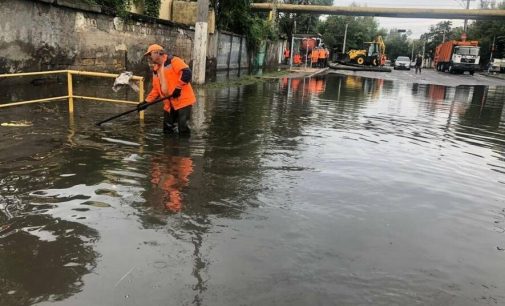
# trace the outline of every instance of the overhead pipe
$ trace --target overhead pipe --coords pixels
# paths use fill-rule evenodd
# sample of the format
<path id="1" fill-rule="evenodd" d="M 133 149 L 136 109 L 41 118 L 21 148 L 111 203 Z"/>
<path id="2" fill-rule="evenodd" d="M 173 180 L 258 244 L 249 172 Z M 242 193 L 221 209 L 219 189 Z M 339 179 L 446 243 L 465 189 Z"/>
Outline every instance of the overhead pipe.
<path id="1" fill-rule="evenodd" d="M 372 7 L 340 6 L 303 5 L 282 4 L 275 4 L 275 8 L 277 12 L 296 13 L 309 13 L 329 15 L 371 16 L 376 17 L 411 18 L 440 19 L 469 19 L 473 20 L 494 19 L 505 20 L 505 10 L 459 9 L 438 9 L 416 8 L 394 8 Z M 255 11 L 270 11 L 274 9 L 274 4 L 270 3 L 251 3 L 251 9 Z"/>

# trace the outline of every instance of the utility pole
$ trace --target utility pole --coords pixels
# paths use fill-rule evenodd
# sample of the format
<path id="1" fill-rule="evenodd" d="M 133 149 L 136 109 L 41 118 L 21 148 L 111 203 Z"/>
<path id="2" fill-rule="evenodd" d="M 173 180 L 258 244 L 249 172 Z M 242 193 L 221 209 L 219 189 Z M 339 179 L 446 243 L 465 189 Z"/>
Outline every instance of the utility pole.
<path id="1" fill-rule="evenodd" d="M 422 55 L 423 65 L 422 63 L 423 68 L 425 68 L 427 67 L 424 67 L 425 53 L 426 39 L 425 39 L 423 43 Z"/>
<path id="2" fill-rule="evenodd" d="M 411 58 L 412 61 L 414 58 L 414 50 L 415 42 L 413 39 L 412 43 L 412 47 Z"/>
<path id="3" fill-rule="evenodd" d="M 464 21 L 464 31 L 466 34 L 467 30 L 467 25 L 468 21 L 466 18 Z M 470 1 L 471 0 L 467 0 L 466 9 L 467 10 L 469 9 Z"/>
<path id="4" fill-rule="evenodd" d="M 490 54 L 490 55 L 489 63 L 490 65 L 493 60 L 493 54 L 495 47 L 496 34 L 495 36 L 494 34 L 493 41 Z"/>
<path id="5" fill-rule="evenodd" d="M 348 24 L 345 24 L 344 40 L 343 42 L 342 53 L 345 53 L 346 45 L 347 32 L 348 28 Z"/>
<path id="6" fill-rule="evenodd" d="M 208 26 L 208 16 L 209 0 L 198 0 L 197 19 L 196 19 L 194 40 L 193 49 L 193 82 L 196 84 L 205 84 L 206 57 L 207 48 Z"/>

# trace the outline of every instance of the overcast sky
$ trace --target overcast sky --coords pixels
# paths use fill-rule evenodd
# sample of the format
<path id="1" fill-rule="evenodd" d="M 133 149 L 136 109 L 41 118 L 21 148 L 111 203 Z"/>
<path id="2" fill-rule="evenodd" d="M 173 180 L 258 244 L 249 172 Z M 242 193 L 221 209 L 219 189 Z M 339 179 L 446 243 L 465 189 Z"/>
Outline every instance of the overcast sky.
<path id="1" fill-rule="evenodd" d="M 466 8 L 466 0 L 334 0 L 334 5 L 339 6 L 345 6 L 356 3 L 362 6 L 375 7 L 391 7 L 414 8 L 441 8 L 462 9 Z M 429 27 L 443 20 L 433 19 L 422 19 L 414 18 L 410 19 L 398 18 L 387 18 L 377 17 L 381 27 L 388 28 L 396 28 L 410 30 L 413 32 L 411 38 L 419 38 L 420 35 L 428 31 Z M 479 4 L 479 0 L 470 0 L 470 8 L 477 8 Z M 463 26 L 463 20 L 452 20 L 454 26 Z"/>

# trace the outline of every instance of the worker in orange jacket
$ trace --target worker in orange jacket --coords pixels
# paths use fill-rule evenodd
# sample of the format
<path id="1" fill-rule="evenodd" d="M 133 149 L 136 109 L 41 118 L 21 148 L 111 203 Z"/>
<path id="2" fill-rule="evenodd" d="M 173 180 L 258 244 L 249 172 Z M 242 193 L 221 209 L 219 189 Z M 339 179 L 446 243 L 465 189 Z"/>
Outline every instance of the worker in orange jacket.
<path id="1" fill-rule="evenodd" d="M 285 64 L 289 64 L 290 52 L 290 50 L 286 47 L 283 53 L 284 56 Z"/>
<path id="2" fill-rule="evenodd" d="M 326 52 L 325 52 L 324 48 L 320 47 L 318 51 L 318 66 L 321 68 L 325 67 L 324 66 L 326 56 Z"/>
<path id="3" fill-rule="evenodd" d="M 319 56 L 319 52 L 317 47 L 313 49 L 311 53 L 311 66 L 315 68 L 316 67 L 317 67 L 318 60 Z"/>
<path id="4" fill-rule="evenodd" d="M 163 129 L 164 133 L 171 134 L 178 132 L 182 136 L 190 136 L 190 129 L 188 125 L 191 115 L 192 105 L 197 101 L 191 85 L 192 73 L 190 69 L 181 58 L 167 54 L 162 46 L 155 44 L 149 46 L 146 53 L 144 54 L 153 65 L 153 69 L 152 89 L 144 101 L 137 105 L 137 110 L 140 111 L 146 109 L 150 103 L 161 97 L 168 97 L 164 101 L 164 112 Z"/>
<path id="5" fill-rule="evenodd" d="M 300 65 L 302 63 L 300 54 L 298 53 L 297 52 L 294 56 L 294 64 L 296 65 Z"/>

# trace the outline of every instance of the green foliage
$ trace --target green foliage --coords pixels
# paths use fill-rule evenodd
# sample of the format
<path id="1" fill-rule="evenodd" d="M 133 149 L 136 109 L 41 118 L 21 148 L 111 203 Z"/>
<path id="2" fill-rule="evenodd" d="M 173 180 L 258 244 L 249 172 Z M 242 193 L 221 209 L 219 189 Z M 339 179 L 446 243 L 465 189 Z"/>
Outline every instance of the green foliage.
<path id="1" fill-rule="evenodd" d="M 247 29 L 246 35 L 247 39 L 248 47 L 250 50 L 255 51 L 259 48 L 262 42 L 266 40 L 272 40 L 278 38 L 274 28 L 271 23 L 258 17 L 252 17 L 248 20 L 250 20 L 250 25 Z"/>
<path id="2" fill-rule="evenodd" d="M 91 3 L 97 4 L 111 9 L 119 16 L 123 18 L 127 18 L 131 5 L 144 6 L 144 13 L 149 16 L 157 18 L 159 15 L 159 11 L 161 3 L 161 0 L 85 0 L 86 2 Z"/>
<path id="3" fill-rule="evenodd" d="M 481 63 L 485 64 L 489 59 L 493 44 L 493 39 L 495 42 L 493 57 L 498 58 L 505 58 L 505 21 L 499 20 L 479 20 L 469 24 L 467 32 L 468 40 L 478 40 L 481 47 Z M 416 53 L 421 52 L 423 43 L 426 42 L 426 55 L 430 57 L 434 57 L 435 49 L 442 41 L 445 33 L 445 40 L 459 40 L 463 31 L 462 27 L 452 28 L 451 21 L 443 21 L 434 26 L 430 27 L 429 32 L 422 34 L 420 41 L 414 41 Z M 481 8 L 505 9 L 505 2 L 498 3 L 482 1 Z"/>
<path id="4" fill-rule="evenodd" d="M 271 23 L 267 21 L 267 13 L 255 13 L 251 12 L 250 7 L 251 0 L 212 0 L 211 5 L 214 9 L 216 13 L 217 27 L 221 30 L 229 31 L 235 33 L 245 35 L 247 39 L 249 50 L 256 51 L 259 47 L 262 41 L 277 38 L 277 33 L 275 28 Z M 257 3 L 262 1 L 253 1 Z"/>
<path id="5" fill-rule="evenodd" d="M 161 0 L 144 0 L 144 13 L 149 16 L 158 18 L 157 17 L 159 16 L 159 12 L 161 4 Z"/>
<path id="6" fill-rule="evenodd" d="M 386 50 L 386 54 L 389 59 L 395 59 L 399 56 L 407 56 L 411 57 L 411 49 L 409 46 L 409 42 L 408 37 L 411 33 L 410 31 L 406 33 L 402 33 L 398 32 L 398 29 L 391 29 L 385 37 Z"/>
<path id="7" fill-rule="evenodd" d="M 495 42 L 493 56 L 495 58 L 505 58 L 505 21 L 501 20 L 478 20 L 468 26 L 468 38 L 472 40 L 478 40 L 481 47 L 481 59 L 486 62 L 489 60 L 491 51 L 493 48 L 493 41 Z M 505 9 L 505 2 L 501 2 L 496 7 L 496 9 Z"/>
<path id="8" fill-rule="evenodd" d="M 378 22 L 372 17 L 335 16 L 331 16 L 319 25 L 319 32 L 322 34 L 323 40 L 328 48 L 341 52 L 342 51 L 345 29 L 345 25 L 348 24 L 346 44 L 346 51 L 353 49 L 362 49 L 364 46 L 364 42 L 372 41 L 376 36 L 381 34 L 378 27 Z"/>
<path id="9" fill-rule="evenodd" d="M 317 34 L 320 26 L 321 21 L 319 19 L 320 15 L 308 14 L 282 13 L 279 13 L 278 24 L 279 32 L 280 36 L 284 37 L 290 42 L 293 34 Z M 334 1 L 330 0 L 284 0 L 283 2 L 286 4 L 325 5 L 332 5 Z"/>

